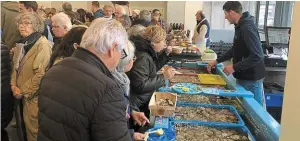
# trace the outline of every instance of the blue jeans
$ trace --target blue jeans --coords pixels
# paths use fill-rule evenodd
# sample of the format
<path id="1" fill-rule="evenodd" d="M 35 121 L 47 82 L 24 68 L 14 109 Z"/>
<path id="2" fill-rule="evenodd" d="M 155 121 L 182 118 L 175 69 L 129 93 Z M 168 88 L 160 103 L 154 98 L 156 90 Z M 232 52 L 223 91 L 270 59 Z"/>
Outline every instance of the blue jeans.
<path id="1" fill-rule="evenodd" d="M 254 95 L 254 99 L 265 109 L 266 109 L 266 105 L 265 100 L 263 84 L 263 80 L 264 79 L 255 81 L 247 80 L 239 80 L 237 79 L 236 83 L 244 87 L 247 91 L 251 91 Z"/>

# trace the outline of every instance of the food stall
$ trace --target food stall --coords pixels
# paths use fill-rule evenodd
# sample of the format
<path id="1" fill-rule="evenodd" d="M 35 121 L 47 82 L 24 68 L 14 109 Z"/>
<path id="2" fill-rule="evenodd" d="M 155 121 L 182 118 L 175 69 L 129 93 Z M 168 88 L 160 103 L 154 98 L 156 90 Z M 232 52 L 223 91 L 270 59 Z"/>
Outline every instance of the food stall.
<path id="1" fill-rule="evenodd" d="M 280 124 L 264 109 L 259 105 L 253 97 L 253 94 L 239 85 L 237 85 L 233 79 L 222 72 L 223 65 L 218 64 L 212 75 L 207 73 L 206 69 L 207 63 L 199 61 L 188 62 L 173 61 L 167 65 L 174 67 L 180 74 L 175 75 L 166 85 L 158 90 L 160 92 L 177 94 L 176 101 L 171 101 L 176 103 L 172 116 L 163 116 L 163 107 L 158 115 L 156 114 L 154 119 L 154 128 L 149 129 L 154 132 L 159 129 L 163 130 L 165 134 L 150 134 L 147 137 L 148 140 L 175 140 L 182 141 L 186 140 L 209 141 L 221 140 L 232 141 L 236 140 L 243 141 L 253 140 L 260 141 L 275 141 L 279 140 L 279 134 Z M 214 84 L 210 82 L 218 82 L 218 84 Z"/>

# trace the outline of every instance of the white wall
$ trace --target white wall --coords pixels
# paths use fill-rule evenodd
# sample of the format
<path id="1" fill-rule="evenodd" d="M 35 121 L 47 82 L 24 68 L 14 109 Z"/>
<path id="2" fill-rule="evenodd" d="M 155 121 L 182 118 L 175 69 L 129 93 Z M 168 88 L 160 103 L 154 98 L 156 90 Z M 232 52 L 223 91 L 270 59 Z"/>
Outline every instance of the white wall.
<path id="1" fill-rule="evenodd" d="M 300 3 L 298 0 L 294 5 L 293 18 L 291 32 L 288 61 L 286 74 L 285 87 L 283 103 L 282 118 L 281 122 L 280 141 L 295 141 L 299 140 L 300 119 L 300 115 L 299 110 L 300 105 L 299 82 L 300 79 L 299 70 L 300 69 L 299 64 L 300 57 L 299 54 L 300 50 L 299 46 L 300 42 L 299 38 L 300 34 L 300 25 L 299 27 L 300 21 Z"/>
<path id="2" fill-rule="evenodd" d="M 167 4 L 167 17 L 166 21 L 169 26 L 169 23 L 184 23 L 185 17 L 184 19 L 185 15 L 185 2 L 183 1 L 168 1 Z"/>
<path id="3" fill-rule="evenodd" d="M 186 1 L 185 4 L 185 30 L 190 29 L 192 34 L 195 32 L 193 32 L 196 25 L 196 19 L 195 14 L 196 14 L 198 10 L 202 10 L 203 2 L 204 1 Z"/>

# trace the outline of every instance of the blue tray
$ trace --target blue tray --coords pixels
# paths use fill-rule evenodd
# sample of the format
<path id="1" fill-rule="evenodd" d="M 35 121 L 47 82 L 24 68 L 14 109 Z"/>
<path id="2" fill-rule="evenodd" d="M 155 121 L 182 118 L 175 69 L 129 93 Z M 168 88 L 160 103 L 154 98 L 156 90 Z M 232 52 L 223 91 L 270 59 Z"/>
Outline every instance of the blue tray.
<path id="1" fill-rule="evenodd" d="M 161 136 L 159 136 L 155 134 L 150 134 L 147 141 L 175 141 L 176 139 L 176 133 L 173 131 L 176 131 L 172 129 L 174 128 L 167 128 L 169 129 L 162 128 L 162 129 L 164 132 L 165 133 Z M 149 132 L 159 129 L 160 128 L 152 128 L 148 130 L 146 131 Z"/>
<path id="2" fill-rule="evenodd" d="M 170 122 L 171 129 L 172 127 L 176 135 L 175 123 L 176 124 L 178 124 L 190 126 L 205 126 L 221 129 L 229 129 L 237 131 L 237 132 L 242 134 L 246 136 L 247 136 L 250 141 L 256 141 L 256 140 L 253 135 L 252 135 L 250 131 L 246 126 L 237 127 L 227 126 L 229 127 L 223 126 L 218 126 L 213 124 L 209 124 L 195 123 L 180 121 L 174 121 Z"/>
<path id="3" fill-rule="evenodd" d="M 178 107 L 183 107 L 181 106 L 190 107 L 201 107 L 210 108 L 223 109 L 227 109 L 231 112 L 237 117 L 238 121 L 237 123 L 219 122 L 214 122 L 212 121 L 208 122 L 196 120 L 176 120 L 173 118 L 171 118 L 172 121 L 179 122 L 195 123 L 199 123 L 203 125 L 213 125 L 218 126 L 235 127 L 240 127 L 245 125 L 244 121 L 242 119 L 238 113 L 238 112 L 233 106 L 229 105 L 220 105 L 202 104 L 197 103 L 181 102 L 177 102 L 176 105 Z M 175 115 L 176 117 L 176 114 Z"/>

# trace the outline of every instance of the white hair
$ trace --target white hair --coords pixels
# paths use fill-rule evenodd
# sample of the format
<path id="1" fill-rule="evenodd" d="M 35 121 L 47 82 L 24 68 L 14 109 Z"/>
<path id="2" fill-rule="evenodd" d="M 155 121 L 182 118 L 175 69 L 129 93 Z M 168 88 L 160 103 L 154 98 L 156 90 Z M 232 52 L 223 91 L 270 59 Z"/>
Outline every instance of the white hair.
<path id="1" fill-rule="evenodd" d="M 96 51 L 100 53 L 107 53 L 109 49 L 110 50 L 114 43 L 116 43 L 119 51 L 120 51 L 125 48 L 127 44 L 128 38 L 125 28 L 123 27 L 121 23 L 114 19 L 102 18 L 96 18 L 98 19 L 94 20 L 90 26 L 85 32 L 82 38 L 82 40 L 80 46 L 84 48 L 95 48 Z"/>
<path id="2" fill-rule="evenodd" d="M 127 31 L 129 37 L 134 36 L 142 35 L 145 31 L 146 27 L 143 26 L 139 24 L 137 25 L 135 25 L 129 28 Z"/>
<path id="3" fill-rule="evenodd" d="M 120 60 L 119 65 L 118 63 L 117 70 L 120 72 L 124 72 L 124 67 L 129 64 L 132 59 L 134 58 L 135 54 L 135 48 L 132 42 L 130 41 L 128 41 L 126 49 L 125 47 L 124 50 L 127 55 L 128 56 Z"/>
<path id="4" fill-rule="evenodd" d="M 70 18 L 65 13 L 61 12 L 56 14 L 51 18 L 52 21 L 57 23 L 57 25 L 62 27 L 65 26 L 67 31 L 71 30 L 72 26 L 72 24 Z"/>
<path id="5" fill-rule="evenodd" d="M 125 11 L 124 7 L 120 6 L 117 5 L 115 8 L 116 10 L 114 11 L 117 11 L 121 13 L 124 15 L 126 15 L 126 9 Z M 120 10 L 121 11 L 119 11 L 119 10 Z"/>

